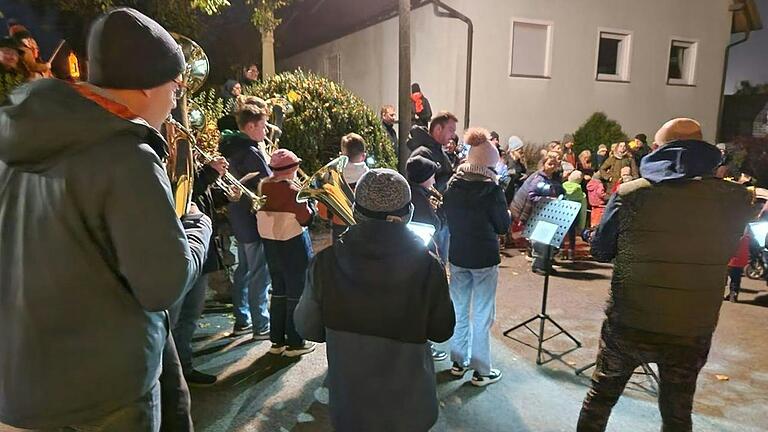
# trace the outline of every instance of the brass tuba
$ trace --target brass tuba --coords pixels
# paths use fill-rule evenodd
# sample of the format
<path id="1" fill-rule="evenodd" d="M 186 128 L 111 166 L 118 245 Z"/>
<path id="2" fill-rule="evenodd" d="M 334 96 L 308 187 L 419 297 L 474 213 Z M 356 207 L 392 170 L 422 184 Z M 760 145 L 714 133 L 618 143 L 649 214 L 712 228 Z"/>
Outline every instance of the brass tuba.
<path id="1" fill-rule="evenodd" d="M 307 177 L 300 185 L 300 190 L 297 196 L 297 201 L 301 202 L 311 198 L 315 199 L 323 203 L 344 221 L 348 225 L 354 225 L 356 222 L 353 215 L 353 207 L 354 197 L 353 192 L 343 177 L 343 170 L 349 159 L 345 156 L 340 156 L 327 164 L 311 176 Z"/>
<path id="2" fill-rule="evenodd" d="M 207 56 L 200 46 L 189 38 L 175 33 L 170 33 L 174 38 L 181 48 L 185 58 L 185 67 L 182 73 L 182 88 L 184 89 L 178 102 L 182 118 L 181 124 L 169 116 L 165 123 L 166 138 L 169 146 L 169 155 L 166 161 L 166 170 L 172 186 L 174 205 L 177 216 L 181 217 L 187 212 L 191 202 L 195 169 L 193 149 L 196 145 L 195 136 L 188 130 L 189 122 L 187 108 L 187 95 L 193 93 L 201 88 L 208 75 L 209 69 L 209 64 Z"/>

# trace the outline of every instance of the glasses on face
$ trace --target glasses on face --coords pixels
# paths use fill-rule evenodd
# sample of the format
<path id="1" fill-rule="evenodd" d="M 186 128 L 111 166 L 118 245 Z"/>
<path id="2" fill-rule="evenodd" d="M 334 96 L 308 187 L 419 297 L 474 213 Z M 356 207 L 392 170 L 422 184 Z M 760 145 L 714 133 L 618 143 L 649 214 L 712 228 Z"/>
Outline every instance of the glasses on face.
<path id="1" fill-rule="evenodd" d="M 180 79 L 175 79 L 172 81 L 176 84 L 176 88 L 174 90 L 174 96 L 176 99 L 180 99 L 185 95 L 186 91 L 186 84 Z"/>

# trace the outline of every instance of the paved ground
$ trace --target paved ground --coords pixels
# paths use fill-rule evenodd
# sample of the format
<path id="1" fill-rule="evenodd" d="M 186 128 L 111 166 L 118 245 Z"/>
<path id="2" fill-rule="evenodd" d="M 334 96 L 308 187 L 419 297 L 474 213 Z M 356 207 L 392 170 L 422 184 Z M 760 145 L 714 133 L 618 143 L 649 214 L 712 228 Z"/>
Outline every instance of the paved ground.
<path id="1" fill-rule="evenodd" d="M 543 431 L 573 431 L 589 381 L 587 377 L 576 376 L 573 370 L 594 360 L 604 304 L 607 296 L 610 266 L 580 260 L 552 279 L 548 312 L 562 325 L 582 341 L 584 347 L 570 351 L 573 346 L 562 334 L 545 344 L 555 354 L 566 353 L 538 367 L 535 363 L 536 350 L 502 335 L 504 330 L 534 315 L 540 307 L 542 277 L 531 274 L 528 264 L 517 251 L 511 251 L 510 256 L 503 259 L 497 298 L 497 321 L 493 329 L 493 354 L 495 365 L 505 373 L 502 381 L 483 390 L 471 386 L 467 380 L 453 380 L 447 372 L 451 364 L 447 361 L 436 364 L 441 413 L 433 431 Z M 268 342 L 250 343 L 247 338 L 231 339 L 224 337 L 233 322 L 228 309 L 211 305 L 196 337 L 196 364 L 205 372 L 218 374 L 222 380 L 213 388 L 193 389 L 193 414 L 198 430 L 206 432 L 221 431 L 330 431 L 327 410 L 327 390 L 322 387 L 326 366 L 324 346 L 298 362 L 267 354 Z M 764 344 L 768 321 L 768 291 L 764 283 L 746 280 L 742 304 L 724 304 L 709 361 L 700 376 L 695 406 L 695 431 L 768 431 L 768 345 Z M 648 376 L 636 375 L 614 411 L 608 431 L 658 431 L 660 423 L 654 385 Z M 533 343 L 535 338 L 522 329 L 513 334 L 523 342 Z"/>

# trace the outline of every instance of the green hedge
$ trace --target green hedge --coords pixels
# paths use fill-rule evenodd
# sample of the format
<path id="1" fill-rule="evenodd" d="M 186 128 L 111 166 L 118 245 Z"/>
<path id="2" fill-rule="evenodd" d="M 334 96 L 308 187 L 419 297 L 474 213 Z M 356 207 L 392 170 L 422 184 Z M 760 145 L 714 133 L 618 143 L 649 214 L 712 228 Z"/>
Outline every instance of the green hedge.
<path id="1" fill-rule="evenodd" d="M 24 77 L 18 73 L 12 72 L 2 71 L 0 74 L 0 105 L 6 103 L 6 99 L 13 89 L 20 85 L 24 83 Z"/>
<path id="2" fill-rule="evenodd" d="M 396 168 L 397 161 L 394 149 L 390 142 L 377 113 L 373 112 L 361 99 L 348 90 L 334 82 L 309 72 L 298 70 L 293 72 L 284 72 L 271 77 L 244 90 L 246 94 L 252 94 L 265 99 L 280 95 L 289 99 L 294 109 L 294 113 L 286 117 L 283 127 L 283 134 L 280 140 L 280 146 L 291 150 L 304 160 L 303 169 L 308 173 L 315 171 L 332 159 L 338 156 L 341 136 L 351 132 L 359 133 L 365 139 L 367 146 L 366 150 L 369 157 L 373 157 L 375 167 L 387 167 Z"/>
<path id="3" fill-rule="evenodd" d="M 589 118 L 574 134 L 574 150 L 577 154 L 583 150 L 587 149 L 593 152 L 597 149 L 600 144 L 604 144 L 610 148 L 611 144 L 614 143 L 628 140 L 628 136 L 622 129 L 621 125 L 614 120 L 610 119 L 602 112 L 594 112 Z"/>

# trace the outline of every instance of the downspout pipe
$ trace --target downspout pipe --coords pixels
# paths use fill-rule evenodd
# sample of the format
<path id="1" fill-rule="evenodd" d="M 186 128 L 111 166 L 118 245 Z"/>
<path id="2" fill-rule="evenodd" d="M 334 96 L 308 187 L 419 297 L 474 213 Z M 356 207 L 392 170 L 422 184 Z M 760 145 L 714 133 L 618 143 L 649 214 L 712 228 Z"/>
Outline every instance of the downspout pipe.
<path id="1" fill-rule="evenodd" d="M 448 18 L 452 18 L 459 19 L 468 25 L 467 34 L 467 53 L 466 72 L 465 95 L 464 120 L 464 129 L 469 128 L 470 120 L 471 82 L 472 84 L 473 44 L 474 27 L 471 19 L 455 9 L 447 5 L 440 0 L 432 0 L 435 15 L 439 17 Z"/>
<path id="2" fill-rule="evenodd" d="M 722 140 L 726 137 L 721 136 L 725 93 L 725 89 L 728 66 L 729 62 L 730 50 L 734 47 L 748 41 L 750 37 L 751 33 L 750 29 L 752 25 L 751 15 L 747 14 L 746 18 L 748 21 L 748 30 L 744 33 L 744 37 L 727 45 L 725 52 L 721 86 L 720 98 L 718 110 L 718 117 L 716 138 L 717 142 Z M 745 7 L 743 3 L 738 5 L 732 6 L 730 10 L 732 15 Z"/>

